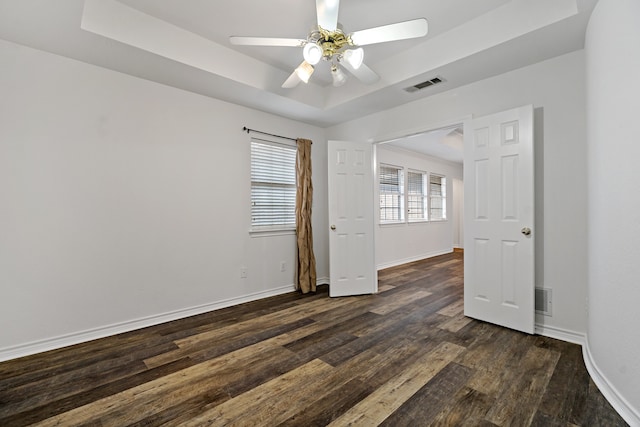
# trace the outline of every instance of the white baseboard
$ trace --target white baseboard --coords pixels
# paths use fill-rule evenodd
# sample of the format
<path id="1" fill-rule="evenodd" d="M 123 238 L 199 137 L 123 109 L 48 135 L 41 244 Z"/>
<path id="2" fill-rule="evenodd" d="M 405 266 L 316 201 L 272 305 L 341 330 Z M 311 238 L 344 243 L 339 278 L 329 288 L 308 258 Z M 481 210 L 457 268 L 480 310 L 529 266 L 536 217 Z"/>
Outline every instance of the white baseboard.
<path id="1" fill-rule="evenodd" d="M 429 258 L 446 254 L 453 252 L 453 248 L 449 248 L 445 250 L 436 251 L 419 255 L 412 257 L 402 259 L 384 263 L 377 265 L 377 270 L 380 270 L 401 265 Z"/>
<path id="2" fill-rule="evenodd" d="M 589 348 L 587 335 L 585 334 L 545 325 L 535 324 L 535 331 L 537 334 L 577 344 L 582 346 L 583 354 L 583 358 L 588 372 L 594 382 L 602 394 L 612 406 L 629 425 L 633 427 L 640 427 L 640 413 L 631 406 L 610 383 L 597 367 L 593 359 Z"/>
<path id="3" fill-rule="evenodd" d="M 208 312 L 264 298 L 295 291 L 294 284 L 220 301 L 160 314 L 83 331 L 0 349 L 0 362 L 60 348 L 135 330 Z"/>
<path id="4" fill-rule="evenodd" d="M 329 285 L 330 283 L 330 278 L 328 277 L 321 277 L 316 279 L 316 284 L 319 285 Z"/>
<path id="5" fill-rule="evenodd" d="M 539 335 L 564 341 L 584 346 L 586 338 L 585 334 L 565 329 L 537 323 L 535 325 L 535 333 Z"/>
<path id="6" fill-rule="evenodd" d="M 602 394 L 612 406 L 631 427 L 640 427 L 640 414 L 617 390 L 607 379 L 597 366 L 592 356 L 587 338 L 583 347 L 583 358 L 587 369 L 592 379 Z"/>

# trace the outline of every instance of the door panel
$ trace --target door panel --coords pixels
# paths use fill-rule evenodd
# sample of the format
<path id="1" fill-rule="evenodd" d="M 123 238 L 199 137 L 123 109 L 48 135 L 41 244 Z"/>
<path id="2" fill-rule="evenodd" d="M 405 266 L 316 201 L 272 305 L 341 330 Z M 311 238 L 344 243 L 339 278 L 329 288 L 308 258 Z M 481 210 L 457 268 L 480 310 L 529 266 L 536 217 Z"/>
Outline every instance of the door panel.
<path id="1" fill-rule="evenodd" d="M 375 266 L 374 231 L 374 221 L 372 144 L 337 141 L 329 141 L 328 148 L 329 217 L 330 225 L 330 297 L 377 293 L 377 272 Z"/>
<path id="2" fill-rule="evenodd" d="M 533 106 L 526 106 L 471 120 L 465 123 L 464 191 L 465 195 L 465 315 L 528 333 L 534 333 L 534 233 L 524 233 L 534 225 Z"/>

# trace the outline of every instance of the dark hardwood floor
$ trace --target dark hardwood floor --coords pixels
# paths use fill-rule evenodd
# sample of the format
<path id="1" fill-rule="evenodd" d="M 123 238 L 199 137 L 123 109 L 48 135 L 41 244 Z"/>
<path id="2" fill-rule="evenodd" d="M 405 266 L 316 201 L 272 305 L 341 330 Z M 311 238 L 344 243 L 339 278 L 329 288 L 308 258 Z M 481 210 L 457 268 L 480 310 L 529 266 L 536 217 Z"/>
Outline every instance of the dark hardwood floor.
<path id="1" fill-rule="evenodd" d="M 462 316 L 462 255 L 456 253 L 381 271 L 379 295 L 329 299 L 326 287 L 310 297 L 291 293 L 42 354 L 0 364 L 0 426 L 145 426 L 168 425 L 301 426 L 350 425 L 373 426 L 626 426 L 596 388 L 585 369 L 579 346 L 539 336 L 530 336 Z"/>

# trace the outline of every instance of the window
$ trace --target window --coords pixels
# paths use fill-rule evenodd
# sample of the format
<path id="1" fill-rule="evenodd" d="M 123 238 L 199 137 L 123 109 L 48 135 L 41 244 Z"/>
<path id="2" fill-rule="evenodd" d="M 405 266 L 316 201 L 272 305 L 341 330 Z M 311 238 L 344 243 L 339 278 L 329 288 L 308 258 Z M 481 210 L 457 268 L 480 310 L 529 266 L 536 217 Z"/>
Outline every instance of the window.
<path id="1" fill-rule="evenodd" d="M 295 214 L 296 192 L 296 146 L 255 139 L 251 139 L 251 225 L 252 229 L 266 228 L 271 229 L 293 229 L 296 223 Z"/>
<path id="2" fill-rule="evenodd" d="M 380 163 L 379 168 L 379 188 L 380 224 L 414 223 L 430 221 L 447 221 L 446 202 L 446 177 L 442 175 L 432 174 L 422 171 Z"/>
<path id="3" fill-rule="evenodd" d="M 423 221 L 427 220 L 427 210 L 426 185 L 427 177 L 426 173 L 417 171 L 408 171 L 407 176 L 407 216 L 409 221 Z"/>
<path id="4" fill-rule="evenodd" d="M 446 177 L 435 175 L 430 175 L 429 184 L 430 208 L 430 219 L 434 221 L 442 220 L 446 220 Z"/>
<path id="5" fill-rule="evenodd" d="M 404 203 L 403 172 L 402 168 L 394 166 L 381 164 L 379 171 L 380 199 L 380 222 L 398 222 L 404 220 Z"/>

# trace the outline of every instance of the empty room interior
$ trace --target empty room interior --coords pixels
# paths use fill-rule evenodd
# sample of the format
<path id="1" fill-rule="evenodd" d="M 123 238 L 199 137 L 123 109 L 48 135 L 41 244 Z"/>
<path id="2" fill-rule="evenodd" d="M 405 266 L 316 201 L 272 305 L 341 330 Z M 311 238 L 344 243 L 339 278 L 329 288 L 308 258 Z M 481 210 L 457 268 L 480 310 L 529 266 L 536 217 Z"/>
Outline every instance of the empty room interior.
<path id="1" fill-rule="evenodd" d="M 238 425 L 389 425 L 640 426 L 640 251 L 633 242 L 640 237 L 639 142 L 631 116 L 640 110 L 640 3 L 636 0 L 306 0 L 292 1 L 66 0 L 0 0 L 0 425 Z"/>

